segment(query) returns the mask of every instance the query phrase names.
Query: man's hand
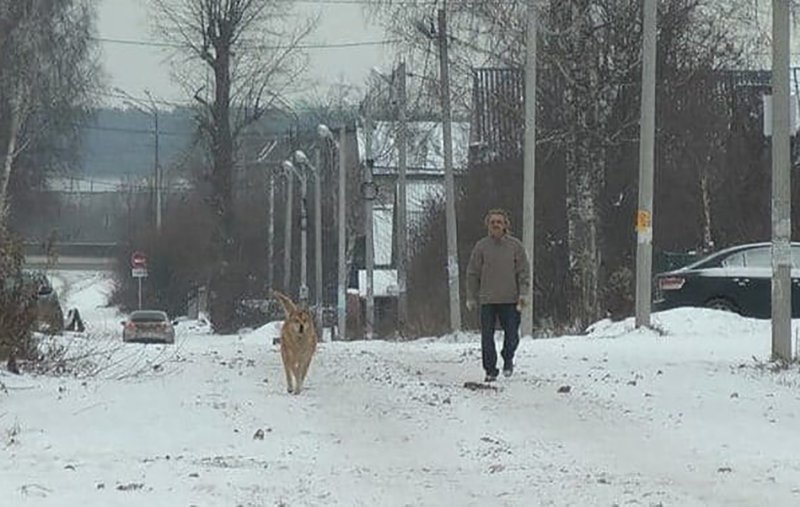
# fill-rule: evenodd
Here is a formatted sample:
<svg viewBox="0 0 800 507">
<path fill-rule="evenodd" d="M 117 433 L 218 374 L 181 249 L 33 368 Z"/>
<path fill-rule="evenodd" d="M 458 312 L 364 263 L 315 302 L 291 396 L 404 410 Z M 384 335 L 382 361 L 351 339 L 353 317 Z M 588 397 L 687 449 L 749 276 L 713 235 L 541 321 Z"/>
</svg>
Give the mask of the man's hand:
<svg viewBox="0 0 800 507">
<path fill-rule="evenodd" d="M 468 299 L 466 302 L 466 307 L 468 311 L 473 311 L 477 306 L 476 301 L 472 299 Z"/>
<path fill-rule="evenodd" d="M 518 312 L 521 312 L 522 310 L 527 304 L 526 298 L 524 296 L 520 296 L 517 303 L 516 308 Z"/>
</svg>

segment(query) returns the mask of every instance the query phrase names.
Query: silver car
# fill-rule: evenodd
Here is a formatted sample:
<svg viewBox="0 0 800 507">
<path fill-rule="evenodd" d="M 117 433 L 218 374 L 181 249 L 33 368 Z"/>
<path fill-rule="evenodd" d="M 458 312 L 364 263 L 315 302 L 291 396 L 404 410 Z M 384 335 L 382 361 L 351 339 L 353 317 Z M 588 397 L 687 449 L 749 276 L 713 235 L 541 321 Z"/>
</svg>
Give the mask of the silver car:
<svg viewBox="0 0 800 507">
<path fill-rule="evenodd" d="M 123 342 L 165 343 L 169 344 L 173 344 L 175 339 L 175 331 L 172 323 L 165 312 L 156 310 L 139 310 L 132 312 L 127 320 L 122 322 L 123 327 Z"/>
</svg>

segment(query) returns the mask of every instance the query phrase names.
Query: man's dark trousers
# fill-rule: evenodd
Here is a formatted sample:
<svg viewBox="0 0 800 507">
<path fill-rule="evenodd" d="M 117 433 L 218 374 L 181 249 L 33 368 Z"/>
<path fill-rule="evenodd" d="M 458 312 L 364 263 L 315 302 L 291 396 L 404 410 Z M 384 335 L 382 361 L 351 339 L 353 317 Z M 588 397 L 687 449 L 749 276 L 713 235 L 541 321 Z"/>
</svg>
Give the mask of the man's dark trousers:
<svg viewBox="0 0 800 507">
<path fill-rule="evenodd" d="M 514 303 L 506 304 L 487 304 L 481 305 L 480 315 L 482 338 L 482 354 L 483 368 L 487 374 L 498 375 L 497 362 L 497 356 L 494 338 L 496 318 L 499 322 L 504 332 L 504 340 L 501 352 L 504 362 L 504 368 L 513 367 L 513 360 L 519 341 L 520 312 L 518 312 Z"/>
</svg>

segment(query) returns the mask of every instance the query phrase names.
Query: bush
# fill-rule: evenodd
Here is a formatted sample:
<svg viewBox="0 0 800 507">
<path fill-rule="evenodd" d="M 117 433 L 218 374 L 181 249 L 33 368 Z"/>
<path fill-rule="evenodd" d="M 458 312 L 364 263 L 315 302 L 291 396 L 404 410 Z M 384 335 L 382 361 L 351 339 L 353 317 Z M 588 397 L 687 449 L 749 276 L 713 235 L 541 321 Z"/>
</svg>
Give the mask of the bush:
<svg viewBox="0 0 800 507">
<path fill-rule="evenodd" d="M 4 226 L 0 225 L 0 360 L 7 361 L 10 369 L 16 369 L 16 359 L 30 359 L 36 357 L 36 344 L 32 334 L 32 330 L 37 316 L 36 294 L 32 284 L 25 283 L 22 271 L 23 254 L 20 240 L 12 235 Z"/>
</svg>

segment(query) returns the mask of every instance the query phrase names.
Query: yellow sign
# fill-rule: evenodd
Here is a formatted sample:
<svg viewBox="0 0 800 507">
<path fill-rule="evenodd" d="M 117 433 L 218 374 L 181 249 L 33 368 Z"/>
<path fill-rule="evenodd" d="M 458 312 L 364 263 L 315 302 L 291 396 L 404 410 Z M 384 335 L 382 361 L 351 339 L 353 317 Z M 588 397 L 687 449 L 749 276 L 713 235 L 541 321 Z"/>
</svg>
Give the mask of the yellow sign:
<svg viewBox="0 0 800 507">
<path fill-rule="evenodd" d="M 651 220 L 651 214 L 649 211 L 641 209 L 637 211 L 636 228 L 637 232 L 643 232 L 651 229 L 652 225 Z"/>
</svg>

